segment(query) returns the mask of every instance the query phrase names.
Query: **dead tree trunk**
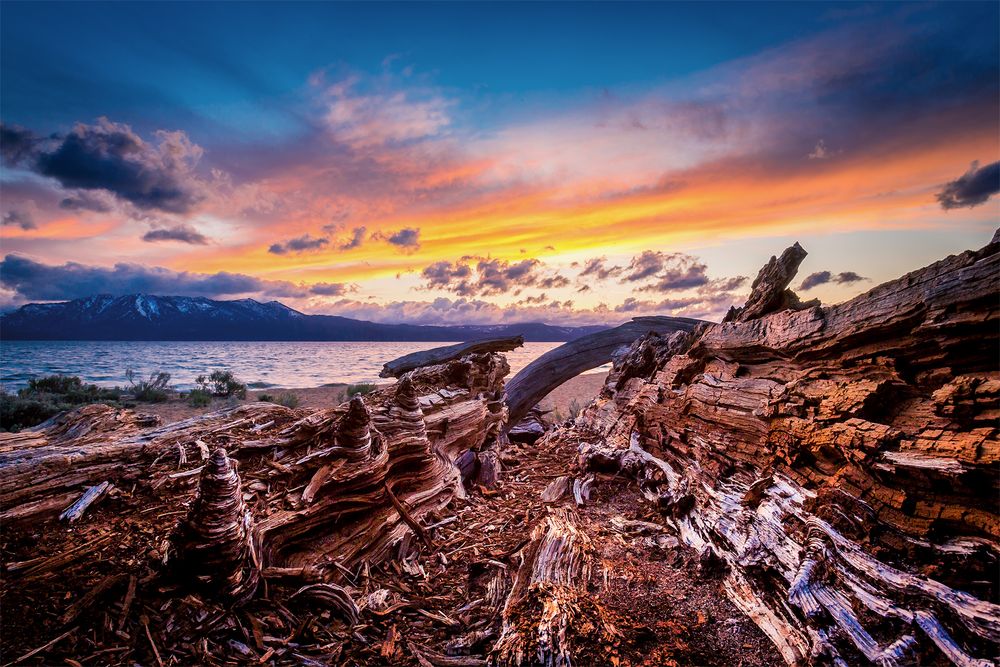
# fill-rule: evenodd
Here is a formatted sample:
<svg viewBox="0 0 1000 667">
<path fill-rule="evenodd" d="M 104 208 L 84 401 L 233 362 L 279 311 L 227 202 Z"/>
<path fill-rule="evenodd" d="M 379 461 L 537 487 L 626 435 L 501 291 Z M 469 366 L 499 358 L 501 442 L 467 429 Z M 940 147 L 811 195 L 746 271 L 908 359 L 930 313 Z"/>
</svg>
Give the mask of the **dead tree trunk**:
<svg viewBox="0 0 1000 667">
<path fill-rule="evenodd" d="M 701 321 L 687 318 L 665 317 L 638 317 L 623 325 L 578 338 L 541 355 L 518 373 L 507 384 L 505 399 L 509 413 L 507 428 L 517 425 L 534 406 L 554 389 L 575 376 L 609 362 L 617 351 L 649 332 L 664 334 L 693 330 Z"/>
<path fill-rule="evenodd" d="M 803 253 L 795 252 L 765 268 L 747 305 L 723 324 L 671 339 L 650 335 L 636 342 L 611 373 L 606 393 L 585 411 L 576 428 L 555 436 L 585 441 L 580 454 L 585 464 L 606 469 L 609 465 L 635 477 L 647 498 L 658 505 L 685 543 L 721 565 L 726 592 L 767 634 L 791 665 L 818 660 L 840 664 L 907 664 L 943 656 L 960 665 L 991 665 L 1000 652 L 998 493 L 1000 489 L 998 291 L 1000 244 L 950 257 L 837 306 L 823 308 L 800 303 L 786 288 Z"/>
</svg>

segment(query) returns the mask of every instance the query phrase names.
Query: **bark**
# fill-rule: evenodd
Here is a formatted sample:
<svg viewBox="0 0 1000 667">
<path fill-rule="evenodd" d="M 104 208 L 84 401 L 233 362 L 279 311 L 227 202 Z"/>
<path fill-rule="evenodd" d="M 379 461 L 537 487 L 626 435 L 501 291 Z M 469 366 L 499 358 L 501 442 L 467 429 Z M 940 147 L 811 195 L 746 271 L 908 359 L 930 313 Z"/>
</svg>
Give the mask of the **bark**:
<svg viewBox="0 0 1000 667">
<path fill-rule="evenodd" d="M 523 336 L 508 337 L 467 342 L 415 352 L 395 359 L 384 364 L 380 377 L 386 378 L 393 377 L 397 378 L 410 371 L 423 367 L 442 364 L 459 359 L 467 355 L 475 353 L 504 352 L 510 351 L 522 346 L 524 342 Z"/>
<path fill-rule="evenodd" d="M 694 329 L 701 321 L 687 318 L 665 317 L 640 317 L 620 326 L 581 337 L 543 354 L 515 375 L 507 384 L 505 400 L 509 412 L 508 427 L 518 424 L 537 403 L 554 389 L 573 377 L 611 361 L 614 354 L 648 332 L 667 334 Z"/>
<path fill-rule="evenodd" d="M 6 553 L 3 589 L 6 610 L 29 616 L 37 611 L 22 605 L 37 590 L 51 586 L 67 566 L 73 564 L 78 587 L 103 570 L 116 572 L 100 585 L 89 604 L 120 589 L 136 562 L 130 548 L 151 549 L 156 559 L 153 576 L 145 577 L 129 607 L 164 610 L 162 615 L 140 623 L 140 637 L 187 664 L 203 661 L 191 644 L 229 617 L 225 610 L 261 596 L 261 579 L 271 580 L 271 596 L 277 581 L 311 584 L 302 590 L 286 589 L 287 604 L 318 606 L 349 622 L 357 622 L 357 605 L 337 586 L 347 571 L 380 563 L 411 533 L 426 539 L 421 522 L 463 492 L 454 462 L 461 452 L 479 449 L 488 438 L 495 438 L 505 413 L 494 406 L 509 368 L 500 354 L 470 354 L 460 360 L 411 372 L 391 387 L 331 409 L 310 412 L 264 403 L 248 404 L 154 429 L 143 428 L 133 412 L 94 404 L 63 415 L 33 430 L 0 435 L 0 507 L 6 532 L 29 535 L 33 526 L 49 522 L 69 505 L 72 519 L 109 488 L 132 490 L 91 509 L 80 533 L 46 529 L 47 540 L 31 557 L 12 560 Z M 111 628 L 96 628 L 106 648 L 121 641 Z M 239 657 L 249 647 L 228 645 L 221 652 Z"/>
<path fill-rule="evenodd" d="M 836 306 L 771 311 L 793 276 L 801 253 L 792 249 L 763 269 L 746 307 L 725 323 L 671 338 L 647 335 L 617 362 L 600 399 L 586 409 L 575 427 L 554 436 L 578 440 L 584 468 L 618 471 L 633 477 L 689 547 L 702 552 L 706 571 L 719 570 L 727 594 L 768 635 L 788 663 L 906 664 L 946 658 L 958 665 L 990 665 L 1000 649 L 1000 608 L 997 604 L 1000 470 L 997 288 L 1000 243 L 953 256 Z"/>
</svg>

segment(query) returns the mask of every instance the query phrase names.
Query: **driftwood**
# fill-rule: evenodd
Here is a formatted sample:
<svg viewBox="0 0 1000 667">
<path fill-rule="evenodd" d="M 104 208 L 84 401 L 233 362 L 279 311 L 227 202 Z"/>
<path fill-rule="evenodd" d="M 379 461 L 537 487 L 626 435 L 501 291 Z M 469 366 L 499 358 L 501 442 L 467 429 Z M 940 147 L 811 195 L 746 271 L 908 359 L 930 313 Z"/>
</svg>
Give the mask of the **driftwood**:
<svg viewBox="0 0 1000 667">
<path fill-rule="evenodd" d="M 556 349 L 505 389 L 508 364 L 498 353 L 474 353 L 407 372 L 396 384 L 338 406 L 312 411 L 256 402 L 159 427 L 129 410 L 93 405 L 64 414 L 33 430 L 0 435 L 3 653 L 22 663 L 65 664 L 670 665 L 880 664 L 991 665 L 1000 653 L 1000 526 L 998 308 L 999 243 L 938 262 L 835 307 L 804 304 L 787 288 L 805 251 L 793 248 L 762 270 L 747 306 L 719 325 L 667 318 L 634 321 L 615 333 Z M 547 430 L 533 445 L 507 441 L 501 432 L 552 382 L 613 357 L 615 364 L 599 397 L 569 426 Z"/>
<path fill-rule="evenodd" d="M 600 399 L 585 410 L 575 426 L 554 436 L 580 441 L 582 465 L 595 470 L 617 470 L 632 477 L 689 547 L 701 552 L 707 569 L 720 572 L 728 596 L 764 630 L 788 663 L 921 664 L 943 657 L 959 665 L 991 665 L 1000 652 L 998 475 L 1000 398 L 997 291 L 1000 274 L 1000 243 L 950 257 L 834 307 L 804 307 L 785 289 L 804 253 L 795 247 L 763 269 L 746 308 L 734 312 L 731 321 L 673 339 L 648 334 L 617 362 Z"/>
<path fill-rule="evenodd" d="M 593 564 L 589 536 L 578 528 L 572 515 L 565 510 L 556 510 L 532 530 L 531 540 L 520 555 L 521 563 L 504 606 L 502 632 L 493 650 L 494 663 L 502 667 L 541 665 L 545 667 L 566 667 L 576 664 L 609 664 L 621 635 L 607 614 L 588 592 Z"/>
<path fill-rule="evenodd" d="M 617 327 L 581 337 L 547 352 L 536 359 L 519 372 L 507 383 L 505 401 L 509 412 L 508 427 L 518 424 L 537 403 L 554 389 L 573 377 L 611 361 L 614 354 L 648 332 L 670 334 L 680 331 L 691 331 L 699 324 L 699 320 L 671 317 L 639 317 Z"/>
<path fill-rule="evenodd" d="M 459 359 L 473 353 L 507 352 L 522 346 L 524 342 L 523 336 L 516 336 L 467 342 L 411 353 L 385 363 L 380 374 L 381 378 L 400 377 L 407 372 L 423 367 L 442 364 Z"/>
<path fill-rule="evenodd" d="M 412 533 L 426 540 L 424 519 L 463 493 L 454 461 L 460 452 L 478 449 L 497 432 L 505 411 L 492 409 L 509 368 L 499 354 L 472 354 L 443 366 L 432 366 L 407 374 L 396 385 L 330 409 L 310 412 L 264 403 L 248 404 L 150 430 L 139 426 L 133 412 L 95 404 L 67 413 L 36 429 L 0 436 L 0 504 L 6 536 L 50 521 L 74 499 L 74 517 L 111 484 L 125 491 L 114 501 L 91 507 L 80 533 L 59 531 L 46 549 L 25 560 L 4 562 L 5 625 L 13 612 L 28 618 L 37 611 L 25 603 L 36 586 L 45 591 L 70 564 L 86 582 L 87 565 L 116 573 L 83 601 L 89 605 L 101 597 L 125 595 L 122 620 L 95 629 L 107 649 L 121 642 L 116 625 L 144 642 L 129 649 L 169 654 L 184 664 L 204 663 L 196 638 L 224 632 L 230 608 L 254 603 L 269 576 L 268 596 L 291 608 L 308 603 L 350 623 L 357 622 L 357 605 L 340 583 L 353 581 L 357 570 L 381 563 Z M 143 576 L 144 585 L 123 590 L 136 561 L 128 555 L 136 549 L 154 559 L 152 575 Z M 223 654 L 256 663 L 266 652 L 242 639 L 226 639 Z M 155 617 L 125 618 L 135 608 L 167 610 Z M 313 583 L 303 590 L 275 588 L 284 581 Z M 269 655 L 286 654 L 285 662 L 300 662 L 279 645 Z M 201 460 L 204 448 L 215 449 L 207 461 Z M 5 642 L 17 635 L 5 629 Z"/>
</svg>

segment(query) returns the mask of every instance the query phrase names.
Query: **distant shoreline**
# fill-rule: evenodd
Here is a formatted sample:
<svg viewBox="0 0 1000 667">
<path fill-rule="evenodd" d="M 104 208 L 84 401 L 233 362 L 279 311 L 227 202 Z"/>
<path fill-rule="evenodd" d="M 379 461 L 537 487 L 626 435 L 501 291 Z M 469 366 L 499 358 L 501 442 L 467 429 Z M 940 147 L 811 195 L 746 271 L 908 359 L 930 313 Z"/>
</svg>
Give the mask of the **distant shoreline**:
<svg viewBox="0 0 1000 667">
<path fill-rule="evenodd" d="M 299 400 L 298 409 L 314 409 L 332 408 L 346 401 L 347 384 L 332 383 L 328 386 L 297 388 L 272 388 L 248 390 L 246 400 L 219 398 L 213 399 L 211 404 L 205 407 L 191 407 L 185 399 L 175 397 L 163 403 L 141 403 L 136 406 L 135 411 L 159 416 L 166 423 L 171 423 L 223 408 L 232 405 L 256 402 L 263 393 L 277 398 L 284 394 L 294 394 Z M 571 379 L 556 389 L 541 402 L 542 409 L 551 410 L 550 419 L 561 422 L 570 415 L 571 410 L 582 408 L 597 396 L 607 376 L 605 372 L 584 374 Z"/>
</svg>

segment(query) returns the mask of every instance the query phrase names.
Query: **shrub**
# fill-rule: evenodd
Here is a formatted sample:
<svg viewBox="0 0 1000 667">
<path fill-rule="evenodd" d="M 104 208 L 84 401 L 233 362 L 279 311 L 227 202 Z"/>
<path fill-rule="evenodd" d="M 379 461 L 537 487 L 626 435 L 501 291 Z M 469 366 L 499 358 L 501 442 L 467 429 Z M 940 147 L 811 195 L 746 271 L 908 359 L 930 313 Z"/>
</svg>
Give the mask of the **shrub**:
<svg viewBox="0 0 1000 667">
<path fill-rule="evenodd" d="M 285 392 L 280 395 L 276 401 L 278 404 L 288 408 L 296 408 L 300 402 L 298 395 L 290 392 Z"/>
<path fill-rule="evenodd" d="M 49 398 L 27 398 L 3 392 L 0 395 L 0 430 L 15 432 L 37 425 L 63 411 L 73 409 L 74 405 L 56 402 Z"/>
<path fill-rule="evenodd" d="M 192 407 L 205 407 L 211 404 L 212 397 L 211 393 L 201 388 L 194 388 L 187 395 L 187 402 Z"/>
<path fill-rule="evenodd" d="M 108 389 L 85 383 L 77 376 L 55 375 L 29 380 L 28 386 L 18 391 L 17 395 L 0 392 L 0 429 L 14 431 L 38 425 L 59 413 L 83 405 L 94 403 L 104 403 L 119 406 L 122 393 L 120 389 Z"/>
<path fill-rule="evenodd" d="M 164 402 L 169 398 L 168 387 L 171 375 L 165 372 L 159 372 L 151 373 L 148 380 L 135 381 L 135 372 L 131 369 L 126 370 L 126 378 L 129 383 L 129 389 L 135 396 L 136 400 L 144 402 Z"/>
<path fill-rule="evenodd" d="M 285 392 L 276 397 L 266 393 L 258 395 L 258 401 L 269 402 L 277 404 L 289 408 L 294 408 L 298 406 L 300 402 L 300 398 L 296 394 L 289 392 Z"/>
<path fill-rule="evenodd" d="M 577 399 L 572 399 L 568 407 L 568 410 L 570 419 L 575 420 L 579 415 L 583 408 L 583 406 L 579 403 Z"/>
<path fill-rule="evenodd" d="M 349 384 L 346 389 L 346 394 L 349 399 L 357 395 L 365 395 L 371 393 L 376 390 L 376 385 L 373 383 L 360 383 L 356 384 Z"/>
<path fill-rule="evenodd" d="M 216 396 L 229 397 L 234 396 L 241 399 L 246 397 L 247 386 L 236 378 L 231 371 L 216 370 L 206 377 L 203 375 L 197 377 L 196 382 L 203 389 L 210 392 Z"/>
</svg>

